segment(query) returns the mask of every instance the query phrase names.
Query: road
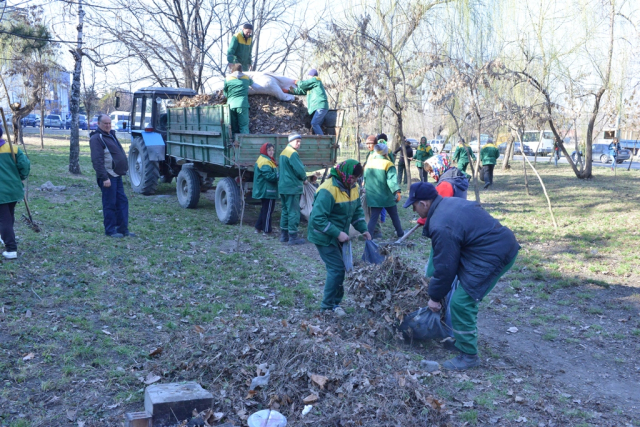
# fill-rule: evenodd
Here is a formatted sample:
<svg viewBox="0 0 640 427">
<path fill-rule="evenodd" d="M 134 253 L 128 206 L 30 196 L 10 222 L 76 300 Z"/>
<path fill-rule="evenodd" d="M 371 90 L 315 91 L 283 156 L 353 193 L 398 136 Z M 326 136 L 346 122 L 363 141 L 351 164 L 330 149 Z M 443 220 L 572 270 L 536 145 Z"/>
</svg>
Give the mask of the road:
<svg viewBox="0 0 640 427">
<path fill-rule="evenodd" d="M 47 136 L 57 137 L 70 136 L 70 130 L 64 129 L 44 128 L 44 135 Z M 31 136 L 40 134 L 40 128 L 32 127 L 25 127 L 22 134 Z M 118 131 L 116 136 L 122 140 L 129 140 L 130 136 L 129 132 L 122 132 Z M 79 133 L 81 137 L 88 137 L 90 131 L 86 130 L 80 130 Z"/>
<path fill-rule="evenodd" d="M 636 156 L 633 160 L 633 164 L 631 165 L 631 169 L 640 169 L 640 157 Z M 602 167 L 611 168 L 611 163 L 603 163 L 594 161 L 593 164 L 594 167 Z M 623 169 L 627 169 L 629 165 L 629 160 L 617 165 L 617 168 Z M 549 162 L 549 157 L 538 157 L 537 162 L 542 163 Z M 561 157 L 558 161 L 559 164 L 569 164 L 565 157 Z M 514 161 L 522 161 L 522 156 L 514 155 Z M 534 161 L 534 156 L 527 156 L 527 158 L 532 164 Z M 501 154 L 500 159 L 502 159 L 505 157 Z M 553 163 L 553 160 L 550 161 Z"/>
</svg>

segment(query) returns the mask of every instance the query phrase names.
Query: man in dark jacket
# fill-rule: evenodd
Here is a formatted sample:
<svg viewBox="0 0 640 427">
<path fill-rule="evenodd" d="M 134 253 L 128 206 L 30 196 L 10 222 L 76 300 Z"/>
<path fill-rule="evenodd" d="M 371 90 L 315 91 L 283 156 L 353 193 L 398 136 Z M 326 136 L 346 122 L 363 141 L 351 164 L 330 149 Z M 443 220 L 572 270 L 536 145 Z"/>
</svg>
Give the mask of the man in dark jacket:
<svg viewBox="0 0 640 427">
<path fill-rule="evenodd" d="M 128 170 L 128 163 L 125 151 L 116 137 L 115 131 L 111 130 L 111 120 L 107 114 L 101 114 L 98 118 L 98 129 L 90 134 L 90 148 L 93 167 L 96 172 L 97 182 L 102 192 L 103 215 L 105 232 L 107 236 L 118 238 L 135 235 L 128 230 L 128 200 L 124 191 L 122 177 Z"/>
<path fill-rule="evenodd" d="M 490 292 L 501 277 L 513 266 L 520 247 L 512 231 L 503 226 L 480 206 L 474 202 L 455 197 L 445 198 L 439 195 L 433 185 L 421 182 L 411 185 L 409 197 L 404 207 L 412 206 L 421 218 L 427 218 L 422 234 L 431 239 L 435 272 L 429 283 L 429 299 L 428 306 L 433 312 L 441 311 L 441 303 L 449 292 L 457 275 L 459 284 L 450 301 L 450 309 L 456 348 L 461 351 L 457 357 L 444 363 L 443 368 L 453 370 L 465 370 L 479 365 L 480 361 L 477 354 L 477 323 L 478 303 Z"/>
<path fill-rule="evenodd" d="M 405 163 L 404 154 L 402 150 L 402 146 L 401 145 L 393 152 L 396 156 L 399 152 L 398 159 L 398 165 L 397 169 L 398 173 L 398 183 L 399 185 L 403 183 L 407 185 L 408 177 L 408 173 L 405 167 Z M 413 157 L 413 150 L 411 146 L 410 142 L 405 139 L 404 144 L 405 142 L 405 147 L 407 156 L 410 161 Z M 404 174 L 404 180 L 402 179 Z"/>
</svg>

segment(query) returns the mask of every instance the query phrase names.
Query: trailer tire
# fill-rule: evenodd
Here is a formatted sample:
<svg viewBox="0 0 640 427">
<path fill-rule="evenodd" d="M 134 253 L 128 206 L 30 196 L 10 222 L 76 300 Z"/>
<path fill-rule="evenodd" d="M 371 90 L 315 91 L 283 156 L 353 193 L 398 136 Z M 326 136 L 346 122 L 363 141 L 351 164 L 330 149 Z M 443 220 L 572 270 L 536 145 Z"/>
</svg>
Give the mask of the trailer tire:
<svg viewBox="0 0 640 427">
<path fill-rule="evenodd" d="M 215 198 L 215 207 L 218 218 L 224 224 L 231 225 L 236 224 L 239 220 L 241 210 L 242 202 L 240 189 L 235 180 L 229 177 L 225 177 L 220 181 L 216 187 Z"/>
<path fill-rule="evenodd" d="M 188 209 L 196 208 L 200 197 L 200 176 L 196 170 L 190 167 L 183 167 L 179 173 L 176 182 L 177 198 L 181 207 Z"/>
<path fill-rule="evenodd" d="M 136 136 L 131 143 L 129 151 L 129 173 L 132 190 L 137 193 L 148 195 L 154 194 L 157 187 L 160 174 L 158 162 L 150 161 L 148 151 L 141 136 Z"/>
</svg>

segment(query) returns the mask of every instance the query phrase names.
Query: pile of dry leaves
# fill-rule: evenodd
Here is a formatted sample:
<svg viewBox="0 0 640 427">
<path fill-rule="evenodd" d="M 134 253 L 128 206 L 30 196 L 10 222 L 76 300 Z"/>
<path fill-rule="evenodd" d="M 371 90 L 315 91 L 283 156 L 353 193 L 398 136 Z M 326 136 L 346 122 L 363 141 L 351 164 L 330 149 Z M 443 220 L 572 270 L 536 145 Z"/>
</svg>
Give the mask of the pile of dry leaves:
<svg viewBox="0 0 640 427">
<path fill-rule="evenodd" d="M 365 263 L 355 266 L 346 279 L 345 284 L 351 297 L 361 308 L 366 308 L 385 320 L 389 323 L 396 324 L 401 323 L 405 315 L 427 305 L 429 299 L 428 292 L 428 285 L 423 273 L 411 267 L 406 266 L 399 257 L 388 255 L 385 261 L 381 264 L 377 265 Z"/>
<path fill-rule="evenodd" d="M 268 95 L 253 95 L 249 97 L 250 109 L 250 117 L 249 126 L 251 134 L 288 134 L 292 133 L 311 134 L 311 119 L 306 106 L 300 97 L 291 102 L 280 101 Z M 175 107 L 193 107 L 219 105 L 227 102 L 222 91 L 218 91 L 210 95 L 202 94 L 191 97 L 185 97 L 177 100 Z"/>
</svg>

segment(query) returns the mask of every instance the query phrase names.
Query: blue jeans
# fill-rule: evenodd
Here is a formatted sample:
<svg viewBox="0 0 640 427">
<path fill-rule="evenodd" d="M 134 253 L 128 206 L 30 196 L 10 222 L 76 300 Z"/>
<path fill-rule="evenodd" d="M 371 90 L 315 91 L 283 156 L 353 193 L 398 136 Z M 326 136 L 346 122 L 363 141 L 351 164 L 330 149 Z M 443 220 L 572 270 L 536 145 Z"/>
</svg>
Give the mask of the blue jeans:
<svg viewBox="0 0 640 427">
<path fill-rule="evenodd" d="M 315 134 L 318 135 L 324 135 L 321 126 L 328 111 L 327 109 L 317 109 L 314 113 L 313 117 L 311 121 L 312 128 Z"/>
<path fill-rule="evenodd" d="M 102 198 L 104 226 L 106 235 L 112 235 L 118 233 L 125 235 L 129 234 L 128 225 L 128 200 L 124 191 L 122 177 L 110 177 L 111 185 L 109 188 L 103 186 L 103 181 L 98 178 L 98 184 L 102 192 Z"/>
</svg>

